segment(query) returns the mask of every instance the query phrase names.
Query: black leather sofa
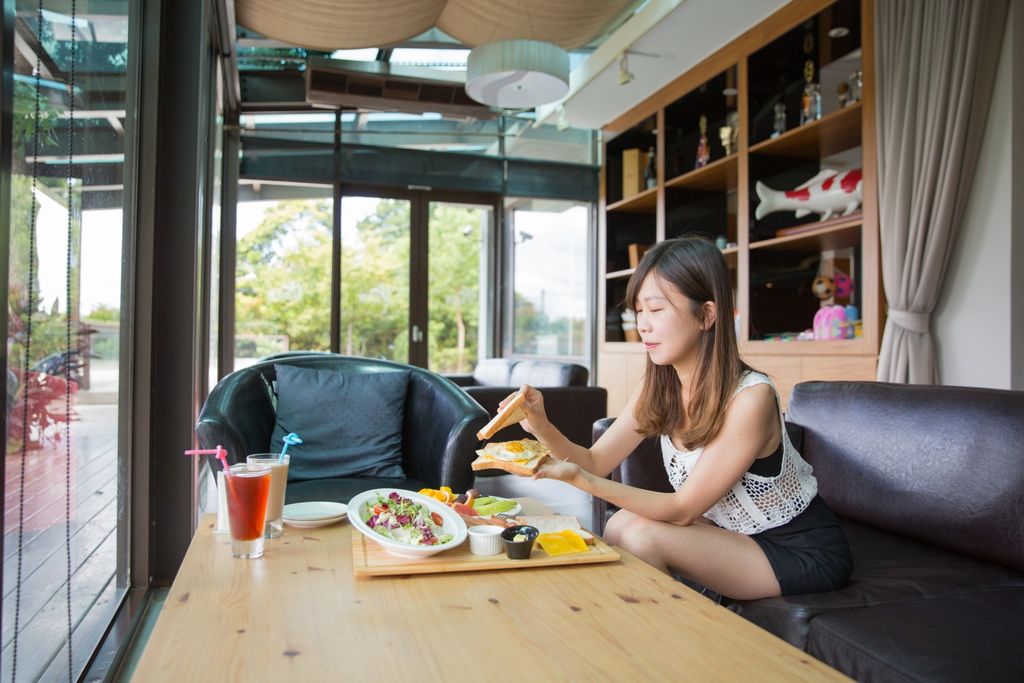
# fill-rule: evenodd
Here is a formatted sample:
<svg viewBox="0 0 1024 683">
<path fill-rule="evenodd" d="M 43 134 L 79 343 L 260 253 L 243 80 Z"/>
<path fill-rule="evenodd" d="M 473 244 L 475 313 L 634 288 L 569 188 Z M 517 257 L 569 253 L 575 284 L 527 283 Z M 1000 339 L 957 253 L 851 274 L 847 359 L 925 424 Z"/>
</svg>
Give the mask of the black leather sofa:
<svg viewBox="0 0 1024 683">
<path fill-rule="evenodd" d="M 492 358 L 480 360 L 472 375 L 446 375 L 483 407 L 490 417 L 496 414 L 499 402 L 526 383 L 543 391 L 546 412 L 550 420 L 574 443 L 586 445 L 590 443 L 594 421 L 607 416 L 607 392 L 605 388 L 587 386 L 590 372 L 582 365 L 555 361 Z M 495 438 L 504 441 L 530 437 L 520 426 L 516 425 L 502 430 Z"/>
<path fill-rule="evenodd" d="M 730 603 L 729 608 L 857 680 L 862 681 L 1024 681 L 1024 503 L 1024 392 L 952 387 L 898 385 L 866 382 L 808 382 L 796 386 L 789 405 L 786 426 L 802 454 L 813 465 L 821 494 L 840 518 L 856 562 L 850 583 L 839 591 Z M 612 475 L 620 481 L 657 490 L 670 491 L 656 441 L 649 439 Z M 609 425 L 608 420 L 595 424 L 595 439 Z M 596 513 L 605 520 L 608 506 L 598 501 Z"/>
<path fill-rule="evenodd" d="M 472 487 L 474 476 L 470 465 L 476 457 L 477 440 L 475 434 L 488 420 L 486 413 L 462 391 L 446 378 L 421 368 L 380 360 L 321 353 L 312 355 L 292 354 L 267 360 L 228 375 L 211 391 L 200 413 L 195 429 L 201 448 L 214 448 L 218 443 L 227 448 L 231 462 L 243 461 L 248 453 L 267 452 L 275 424 L 276 408 L 276 363 L 347 373 L 410 372 L 404 408 L 402 439 L 402 468 L 406 475 L 403 479 L 363 477 L 314 479 L 289 483 L 286 493 L 287 503 L 324 500 L 347 502 L 356 493 L 376 487 L 393 487 L 413 490 L 448 485 L 458 492 Z M 216 472 L 220 465 L 210 462 Z"/>
</svg>

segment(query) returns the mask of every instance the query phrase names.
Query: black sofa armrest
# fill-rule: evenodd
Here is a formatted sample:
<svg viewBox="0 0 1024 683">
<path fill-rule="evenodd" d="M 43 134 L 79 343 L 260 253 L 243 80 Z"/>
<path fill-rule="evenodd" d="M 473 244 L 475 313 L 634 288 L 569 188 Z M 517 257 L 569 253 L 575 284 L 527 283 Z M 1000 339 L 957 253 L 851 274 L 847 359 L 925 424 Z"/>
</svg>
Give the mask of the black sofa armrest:
<svg viewBox="0 0 1024 683">
<path fill-rule="evenodd" d="M 658 437 L 651 437 L 643 440 L 639 446 L 609 475 L 609 479 L 635 487 L 658 492 L 672 492 L 673 490 L 665 471 Z M 607 520 L 618 508 L 595 496 L 593 500 L 593 517 L 596 533 L 602 533 Z M 607 418 L 593 423 L 593 439 L 595 443 L 614 422 L 614 418 Z"/>
<path fill-rule="evenodd" d="M 572 442 L 586 447 L 591 444 L 592 428 L 594 421 L 607 416 L 607 390 L 601 387 L 539 387 L 544 399 L 545 410 L 550 421 Z M 470 386 L 463 389 L 470 396 L 491 416 L 497 413 L 499 403 L 511 394 L 518 391 L 519 387 Z M 500 431 L 495 439 L 505 441 L 531 437 L 518 424 Z"/>
<path fill-rule="evenodd" d="M 406 401 L 406 414 L 403 431 L 403 468 L 407 476 L 433 487 L 447 485 L 456 491 L 464 491 L 472 486 L 474 475 L 471 466 L 478 443 L 476 433 L 488 422 L 488 416 L 469 396 L 451 382 L 440 381 L 424 372 L 412 371 Z"/>
<path fill-rule="evenodd" d="M 244 462 L 247 454 L 267 452 L 276 418 L 270 387 L 258 372 L 241 369 L 234 381 L 223 380 L 212 390 L 204 404 L 195 427 L 200 448 L 214 448 L 219 444 L 227 450 L 229 463 Z M 219 471 L 220 467 L 211 456 L 208 460 L 213 471 Z"/>
</svg>

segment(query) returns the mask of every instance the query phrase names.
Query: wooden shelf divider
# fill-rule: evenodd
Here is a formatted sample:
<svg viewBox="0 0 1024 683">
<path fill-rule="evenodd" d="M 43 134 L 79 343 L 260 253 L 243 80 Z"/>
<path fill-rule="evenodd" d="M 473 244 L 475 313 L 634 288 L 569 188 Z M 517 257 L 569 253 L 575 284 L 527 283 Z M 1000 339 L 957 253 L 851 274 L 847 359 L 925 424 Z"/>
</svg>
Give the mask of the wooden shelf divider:
<svg viewBox="0 0 1024 683">
<path fill-rule="evenodd" d="M 749 147 L 749 154 L 756 154 L 804 159 L 820 159 L 861 145 L 862 107 L 860 101 L 824 116 L 819 120 L 788 130 L 777 138 L 765 140 Z"/>
</svg>

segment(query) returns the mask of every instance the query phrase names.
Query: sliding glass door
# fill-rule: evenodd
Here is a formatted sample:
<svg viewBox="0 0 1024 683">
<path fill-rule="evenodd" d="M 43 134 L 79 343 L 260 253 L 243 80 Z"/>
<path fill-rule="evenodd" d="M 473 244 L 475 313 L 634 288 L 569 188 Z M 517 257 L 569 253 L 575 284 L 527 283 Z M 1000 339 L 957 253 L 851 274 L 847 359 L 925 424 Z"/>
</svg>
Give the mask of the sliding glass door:
<svg viewBox="0 0 1024 683">
<path fill-rule="evenodd" d="M 344 354 L 382 358 L 429 368 L 440 373 L 470 373 L 482 351 L 490 351 L 493 308 L 491 304 L 493 272 L 491 258 L 496 204 L 480 199 L 417 190 L 374 193 L 351 190 L 342 194 L 340 215 L 341 246 L 339 351 Z"/>
</svg>

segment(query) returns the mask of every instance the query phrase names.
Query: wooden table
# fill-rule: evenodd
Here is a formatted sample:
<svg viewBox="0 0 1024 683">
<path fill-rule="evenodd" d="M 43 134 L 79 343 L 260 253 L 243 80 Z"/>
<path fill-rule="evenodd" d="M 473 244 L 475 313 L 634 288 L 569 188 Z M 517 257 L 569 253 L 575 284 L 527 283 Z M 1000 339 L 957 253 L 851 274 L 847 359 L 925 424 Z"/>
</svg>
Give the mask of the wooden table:
<svg viewBox="0 0 1024 683">
<path fill-rule="evenodd" d="M 289 527 L 260 560 L 246 561 L 231 558 L 228 536 L 212 534 L 213 516 L 207 516 L 197 531 L 134 674 L 135 681 L 475 681 L 601 680 L 742 681 L 847 680 L 839 673 L 622 551 L 621 563 L 398 577 L 355 578 L 352 573 L 351 534 L 355 532 L 348 523 L 306 531 Z M 524 508 L 536 512 L 536 503 L 524 502 Z"/>
</svg>

